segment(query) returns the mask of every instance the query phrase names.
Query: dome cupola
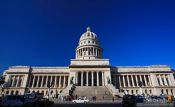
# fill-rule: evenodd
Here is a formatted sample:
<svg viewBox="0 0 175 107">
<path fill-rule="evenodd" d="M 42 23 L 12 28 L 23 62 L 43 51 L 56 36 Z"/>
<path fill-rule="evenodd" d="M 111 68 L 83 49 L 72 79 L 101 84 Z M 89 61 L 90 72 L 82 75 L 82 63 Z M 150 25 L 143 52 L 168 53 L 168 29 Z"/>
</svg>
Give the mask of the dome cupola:
<svg viewBox="0 0 175 107">
<path fill-rule="evenodd" d="M 87 27 L 87 31 L 86 32 L 82 34 L 80 38 L 78 47 L 76 49 L 76 59 L 101 59 L 102 57 L 102 48 L 100 46 L 97 36 L 93 31 L 92 33 L 90 27 Z"/>
</svg>

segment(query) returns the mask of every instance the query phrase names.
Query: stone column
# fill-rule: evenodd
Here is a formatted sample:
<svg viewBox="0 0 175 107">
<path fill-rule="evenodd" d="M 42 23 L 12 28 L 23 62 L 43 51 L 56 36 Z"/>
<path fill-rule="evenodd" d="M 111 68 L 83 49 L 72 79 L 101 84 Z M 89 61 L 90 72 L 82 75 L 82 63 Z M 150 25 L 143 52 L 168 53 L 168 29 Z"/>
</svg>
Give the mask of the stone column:
<svg viewBox="0 0 175 107">
<path fill-rule="evenodd" d="M 43 87 L 44 76 L 41 76 L 42 80 L 41 83 L 41 87 Z"/>
<path fill-rule="evenodd" d="M 38 76 L 37 83 L 36 87 L 39 87 L 40 76 Z"/>
<path fill-rule="evenodd" d="M 94 83 L 93 72 L 91 72 L 92 76 L 91 74 L 92 78 L 91 77 L 92 80 L 92 86 L 94 86 Z"/>
<path fill-rule="evenodd" d="M 172 72 L 170 75 L 170 78 L 172 86 L 175 86 L 175 80 Z"/>
<path fill-rule="evenodd" d="M 145 86 L 148 86 L 147 82 L 148 82 L 146 79 L 146 75 L 144 75 Z"/>
<path fill-rule="evenodd" d="M 96 72 L 97 76 L 97 86 L 99 86 L 99 72 L 98 71 Z"/>
<path fill-rule="evenodd" d="M 81 72 L 81 86 L 83 86 L 83 72 Z"/>
<path fill-rule="evenodd" d="M 121 75 L 123 76 L 123 84 L 124 86 L 122 87 L 126 87 L 125 82 L 125 75 Z"/>
<path fill-rule="evenodd" d="M 57 75 L 55 76 L 54 87 L 57 87 Z"/>
<path fill-rule="evenodd" d="M 63 78 L 63 86 L 65 89 L 65 76 L 63 76 L 64 80 Z"/>
<path fill-rule="evenodd" d="M 75 73 L 76 84 L 78 84 L 78 72 Z"/>
<path fill-rule="evenodd" d="M 171 83 L 170 75 L 168 75 L 168 77 L 169 85 L 172 86 L 172 81 Z"/>
<path fill-rule="evenodd" d="M 53 87 L 52 84 L 53 76 L 51 76 L 50 82 L 49 82 L 51 87 Z"/>
<path fill-rule="evenodd" d="M 150 75 L 148 75 L 149 83 L 150 86 L 152 86 Z"/>
<path fill-rule="evenodd" d="M 58 81 L 59 82 L 58 78 L 59 76 L 57 74 L 56 79 L 56 87 L 57 89 L 59 85 Z"/>
<path fill-rule="evenodd" d="M 130 87 L 129 75 L 125 76 L 127 77 L 128 87 Z"/>
<path fill-rule="evenodd" d="M 160 83 L 160 85 L 163 86 L 163 84 L 162 79 L 160 74 L 159 77 L 158 76 Z"/>
<path fill-rule="evenodd" d="M 16 77 L 16 81 L 17 81 L 15 85 L 15 87 L 18 87 L 19 81 L 20 76 L 18 74 Z"/>
<path fill-rule="evenodd" d="M 13 77 L 12 87 L 14 87 L 15 86 L 16 76 L 15 74 Z"/>
<path fill-rule="evenodd" d="M 95 56 L 95 48 L 93 48 L 93 56 Z"/>
<path fill-rule="evenodd" d="M 133 79 L 133 75 L 131 75 L 132 85 L 134 87 L 135 87 L 135 83 Z"/>
<path fill-rule="evenodd" d="M 86 72 L 86 86 L 88 86 L 88 80 L 89 82 L 88 76 L 88 72 Z"/>
<path fill-rule="evenodd" d="M 120 76 L 121 75 L 118 75 L 119 81 L 119 87 L 121 87 L 121 80 L 119 79 L 121 79 Z"/>
<path fill-rule="evenodd" d="M 61 74 L 59 77 L 59 88 L 61 88 Z"/>
<path fill-rule="evenodd" d="M 96 48 L 96 56 L 98 56 L 98 48 Z"/>
<path fill-rule="evenodd" d="M 28 75 L 26 76 L 27 75 L 23 75 L 22 77 L 21 75 L 21 80 L 20 87 L 26 87 L 27 83 Z"/>
<path fill-rule="evenodd" d="M 11 82 L 12 80 L 11 85 L 10 87 L 13 87 L 14 80 L 14 76 L 15 75 L 11 76 Z"/>
<path fill-rule="evenodd" d="M 168 86 L 167 81 L 165 75 L 163 75 L 165 85 Z"/>
<path fill-rule="evenodd" d="M 101 76 L 102 80 L 102 86 L 104 86 L 104 72 L 101 72 L 102 78 Z"/>
<path fill-rule="evenodd" d="M 134 75 L 136 76 L 136 84 L 138 88 L 138 75 Z"/>
<path fill-rule="evenodd" d="M 48 76 L 46 76 L 46 82 L 45 87 L 47 87 L 48 81 Z"/>
<path fill-rule="evenodd" d="M 32 76 L 34 77 L 32 85 L 32 87 L 34 87 L 36 76 Z"/>
<path fill-rule="evenodd" d="M 142 76 L 143 75 L 139 75 L 140 80 L 142 83 L 143 85 Z"/>
</svg>

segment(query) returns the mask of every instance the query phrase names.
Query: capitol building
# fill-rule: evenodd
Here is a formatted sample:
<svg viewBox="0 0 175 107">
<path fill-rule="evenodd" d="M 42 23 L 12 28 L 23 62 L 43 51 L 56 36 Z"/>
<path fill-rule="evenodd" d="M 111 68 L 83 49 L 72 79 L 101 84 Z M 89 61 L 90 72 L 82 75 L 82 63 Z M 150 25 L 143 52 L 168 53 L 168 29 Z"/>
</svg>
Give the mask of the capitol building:
<svg viewBox="0 0 175 107">
<path fill-rule="evenodd" d="M 99 96 L 105 96 L 106 98 L 110 98 L 110 96 L 122 96 L 124 93 L 136 95 L 140 94 L 149 95 L 161 95 L 159 94 L 174 95 L 175 97 L 175 80 L 173 76 L 173 71 L 169 66 L 165 65 L 138 66 L 116 66 L 110 65 L 109 59 L 103 59 L 103 49 L 101 46 L 96 34 L 88 27 L 86 32 L 82 34 L 79 40 L 78 45 L 76 48 L 76 54 L 75 59 L 70 59 L 70 65 L 65 67 L 43 67 L 21 66 L 12 66 L 8 68 L 8 69 L 4 71 L 5 81 L 4 90 L 4 94 L 11 95 L 18 95 L 35 92 L 43 93 L 44 95 L 48 95 L 49 92 L 52 97 L 59 95 L 67 96 L 75 83 L 75 89 L 73 92 L 74 95 L 85 96 L 90 96 L 95 95 Z M 51 88 L 48 91 L 48 86 Z M 141 82 L 141 87 L 139 86 Z"/>
</svg>

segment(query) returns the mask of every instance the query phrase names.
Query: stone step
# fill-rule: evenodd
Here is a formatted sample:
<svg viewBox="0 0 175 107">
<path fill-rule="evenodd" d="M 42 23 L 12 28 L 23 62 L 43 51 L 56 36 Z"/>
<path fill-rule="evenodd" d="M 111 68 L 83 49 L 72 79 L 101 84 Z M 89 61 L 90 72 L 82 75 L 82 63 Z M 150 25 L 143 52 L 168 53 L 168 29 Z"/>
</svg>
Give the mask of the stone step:
<svg viewBox="0 0 175 107">
<path fill-rule="evenodd" d="M 103 100 L 101 99 L 107 100 L 111 100 L 113 96 L 111 94 L 108 89 L 104 86 L 92 86 L 94 87 L 90 86 L 76 86 L 74 93 L 74 95 L 80 96 L 84 96 L 88 98 L 88 99 L 92 99 L 92 96 L 96 96 L 97 100 Z"/>
</svg>

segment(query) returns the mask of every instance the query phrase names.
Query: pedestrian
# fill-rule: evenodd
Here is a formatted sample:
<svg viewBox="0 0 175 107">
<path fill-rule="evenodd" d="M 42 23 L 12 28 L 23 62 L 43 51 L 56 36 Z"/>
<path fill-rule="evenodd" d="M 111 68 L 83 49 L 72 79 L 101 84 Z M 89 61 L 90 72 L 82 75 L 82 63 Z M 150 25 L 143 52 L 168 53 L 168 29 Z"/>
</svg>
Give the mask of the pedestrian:
<svg viewBox="0 0 175 107">
<path fill-rule="evenodd" d="M 75 97 L 76 97 L 77 100 L 78 96 L 77 93 Z"/>
<path fill-rule="evenodd" d="M 112 99 L 114 103 L 114 96 Z"/>
</svg>

